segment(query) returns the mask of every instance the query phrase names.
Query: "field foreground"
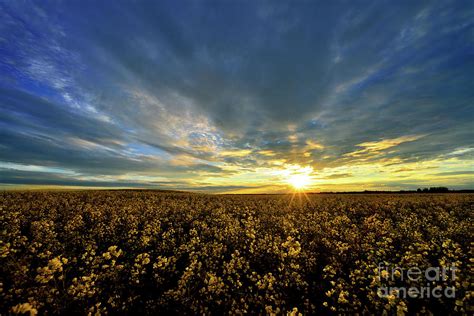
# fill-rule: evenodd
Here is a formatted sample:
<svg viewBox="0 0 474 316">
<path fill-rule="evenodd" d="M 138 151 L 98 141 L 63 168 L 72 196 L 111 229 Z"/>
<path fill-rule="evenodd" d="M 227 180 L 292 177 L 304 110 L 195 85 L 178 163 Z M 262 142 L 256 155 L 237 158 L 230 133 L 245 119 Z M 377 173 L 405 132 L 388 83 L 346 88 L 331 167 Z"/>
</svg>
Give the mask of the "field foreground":
<svg viewBox="0 0 474 316">
<path fill-rule="evenodd" d="M 99 314 L 197 314 L 249 313 L 266 314 L 329 314 L 334 313 L 407 314 L 472 314 L 473 225 L 474 194 L 344 195 L 305 195 L 218 196 L 181 193 L 161 193 L 150 191 L 86 191 L 82 192 L 0 192 L 0 313 Z M 418 295 L 402 295 L 407 288 L 419 289 Z M 445 268 L 449 271 L 441 277 L 439 272 Z"/>
</svg>

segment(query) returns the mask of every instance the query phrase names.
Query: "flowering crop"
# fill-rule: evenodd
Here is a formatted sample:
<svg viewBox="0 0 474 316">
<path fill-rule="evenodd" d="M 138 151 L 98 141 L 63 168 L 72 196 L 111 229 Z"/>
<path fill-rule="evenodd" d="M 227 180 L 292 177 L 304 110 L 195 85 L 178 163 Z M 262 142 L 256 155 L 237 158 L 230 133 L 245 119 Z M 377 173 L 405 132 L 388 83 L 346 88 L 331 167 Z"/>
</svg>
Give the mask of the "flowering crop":
<svg viewBox="0 0 474 316">
<path fill-rule="evenodd" d="M 472 223 L 474 206 L 474 194 L 379 195 L 309 195 L 309 199 L 293 200 L 287 195 L 260 195 L 230 196 L 144 191 L 89 191 L 85 192 L 5 192 L 0 194 L 0 314 L 111 314 L 150 314 L 161 313 L 184 314 L 242 314 L 249 313 L 277 315 L 357 313 L 399 315 L 421 313 L 472 314 L 474 248 Z M 378 290 L 382 287 L 402 287 L 425 286 L 425 280 L 413 281 L 397 271 L 392 279 L 384 269 L 380 274 L 380 263 L 386 266 L 416 267 L 422 270 L 450 264 L 457 266 L 456 278 L 436 280 L 429 284 L 434 288 L 450 286 L 456 289 L 455 297 L 398 297 L 396 291 L 382 297 Z"/>
</svg>

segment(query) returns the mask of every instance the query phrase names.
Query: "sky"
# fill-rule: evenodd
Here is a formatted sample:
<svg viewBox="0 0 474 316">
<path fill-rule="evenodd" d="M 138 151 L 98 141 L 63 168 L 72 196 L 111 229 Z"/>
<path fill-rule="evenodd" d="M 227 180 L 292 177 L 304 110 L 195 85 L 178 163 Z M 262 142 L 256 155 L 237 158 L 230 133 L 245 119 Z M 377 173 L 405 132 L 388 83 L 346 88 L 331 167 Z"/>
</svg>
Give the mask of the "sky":
<svg viewBox="0 0 474 316">
<path fill-rule="evenodd" d="M 224 193 L 271 193 L 291 191 L 293 182 L 303 178 L 305 191 L 397 190 L 431 186 L 446 186 L 453 189 L 474 189 L 474 1 L 189 1 L 19 1 L 1 0 L 0 5 L 0 188 L 152 188 Z"/>
</svg>

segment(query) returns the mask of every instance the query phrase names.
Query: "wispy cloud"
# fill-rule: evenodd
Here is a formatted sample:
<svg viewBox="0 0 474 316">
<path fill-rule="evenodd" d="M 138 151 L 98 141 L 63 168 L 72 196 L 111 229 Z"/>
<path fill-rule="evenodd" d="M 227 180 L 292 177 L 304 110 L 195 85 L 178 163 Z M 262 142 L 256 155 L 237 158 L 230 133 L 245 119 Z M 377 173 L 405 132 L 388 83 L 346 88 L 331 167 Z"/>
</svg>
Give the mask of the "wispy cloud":
<svg viewBox="0 0 474 316">
<path fill-rule="evenodd" d="M 358 150 L 345 154 L 345 156 L 353 157 L 370 156 L 377 156 L 381 154 L 381 152 L 407 142 L 411 142 L 420 139 L 426 135 L 415 135 L 413 136 L 403 136 L 391 139 L 385 139 L 378 141 L 374 141 L 361 143 L 356 145 L 358 147 L 362 147 L 362 149 Z"/>
</svg>

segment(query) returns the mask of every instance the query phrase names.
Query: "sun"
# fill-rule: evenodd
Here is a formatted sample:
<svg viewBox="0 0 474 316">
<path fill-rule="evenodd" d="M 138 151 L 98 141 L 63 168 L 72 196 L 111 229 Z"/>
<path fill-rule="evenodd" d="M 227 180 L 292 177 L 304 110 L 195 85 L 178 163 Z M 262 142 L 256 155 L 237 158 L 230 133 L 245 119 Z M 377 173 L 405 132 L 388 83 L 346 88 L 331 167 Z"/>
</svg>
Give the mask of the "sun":
<svg viewBox="0 0 474 316">
<path fill-rule="evenodd" d="M 302 190 L 308 187 L 311 181 L 311 177 L 307 174 L 293 174 L 289 176 L 288 175 L 287 181 L 294 189 L 298 190 Z"/>
<path fill-rule="evenodd" d="M 271 172 L 279 178 L 277 178 L 282 184 L 286 184 L 292 187 L 294 191 L 303 191 L 307 189 L 311 188 L 314 181 L 313 175 L 314 171 L 312 166 L 302 166 L 298 164 L 285 164 L 281 167 L 282 168 Z"/>
</svg>

